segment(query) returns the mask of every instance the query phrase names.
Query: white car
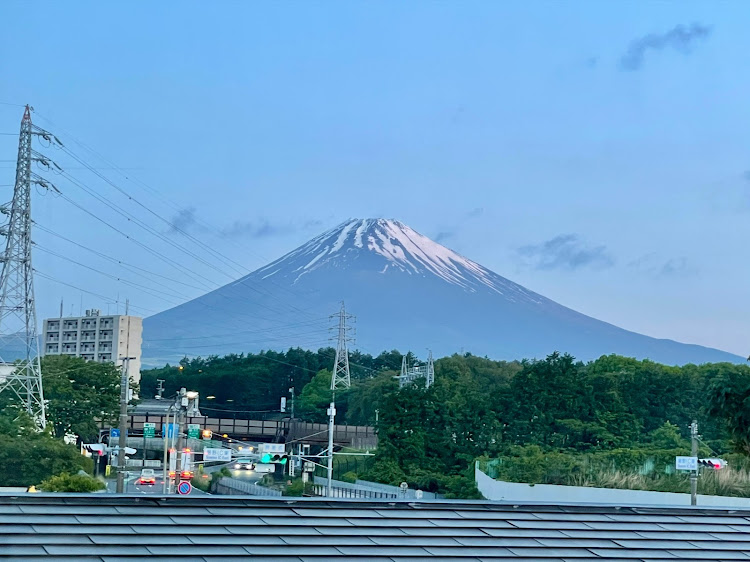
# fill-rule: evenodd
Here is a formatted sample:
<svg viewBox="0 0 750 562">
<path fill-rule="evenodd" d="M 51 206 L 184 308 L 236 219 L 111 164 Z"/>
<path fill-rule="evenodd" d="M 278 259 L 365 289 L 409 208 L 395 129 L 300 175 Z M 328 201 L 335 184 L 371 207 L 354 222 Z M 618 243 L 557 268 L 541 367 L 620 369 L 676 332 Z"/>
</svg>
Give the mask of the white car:
<svg viewBox="0 0 750 562">
<path fill-rule="evenodd" d="M 154 485 L 156 481 L 155 477 L 155 473 L 154 469 L 148 468 L 144 468 L 141 472 L 139 479 L 139 484 Z"/>
</svg>

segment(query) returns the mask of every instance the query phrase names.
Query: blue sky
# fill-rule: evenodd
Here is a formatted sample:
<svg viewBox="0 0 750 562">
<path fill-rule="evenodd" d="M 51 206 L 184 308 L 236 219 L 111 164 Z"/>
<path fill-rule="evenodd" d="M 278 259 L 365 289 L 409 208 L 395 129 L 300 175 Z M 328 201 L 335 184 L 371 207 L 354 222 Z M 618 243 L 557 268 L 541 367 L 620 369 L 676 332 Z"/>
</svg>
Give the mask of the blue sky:
<svg viewBox="0 0 750 562">
<path fill-rule="evenodd" d="M 0 102 L 35 106 L 35 123 L 58 134 L 65 144 L 122 188 L 251 271 L 348 217 L 394 217 L 505 276 L 581 312 L 648 335 L 708 345 L 746 355 L 750 350 L 750 266 L 744 258 L 750 229 L 750 79 L 745 2 L 691 2 L 384 2 L 199 3 L 195 2 L 103 3 L 4 2 L 0 8 Z M 35 221 L 94 249 L 171 278 L 179 268 L 145 252 L 58 197 L 36 195 Z M 56 256 L 40 251 L 35 254 L 36 268 L 86 290 L 157 312 L 175 302 L 89 271 L 83 277 Z M 69 197 L 189 270 L 201 264 L 98 203 L 63 176 L 56 183 Z M 150 224 L 161 235 L 186 246 L 191 243 L 61 152 L 46 151 L 81 182 Z M 56 314 L 63 296 L 69 308 L 107 306 L 100 298 L 39 278 L 39 315 Z M 112 264 L 41 231 L 34 236 L 40 245 L 119 276 Z M 10 198 L 16 138 L 0 134 L 0 191 Z M 22 108 L 0 104 L 0 133 L 17 132 Z M 213 287 L 229 281 L 237 271 L 219 267 L 205 273 Z M 201 288 L 179 287 L 180 297 L 198 296 Z M 80 140 L 108 159 L 103 161 L 69 139 Z M 158 198 L 134 178 L 159 192 Z"/>
</svg>

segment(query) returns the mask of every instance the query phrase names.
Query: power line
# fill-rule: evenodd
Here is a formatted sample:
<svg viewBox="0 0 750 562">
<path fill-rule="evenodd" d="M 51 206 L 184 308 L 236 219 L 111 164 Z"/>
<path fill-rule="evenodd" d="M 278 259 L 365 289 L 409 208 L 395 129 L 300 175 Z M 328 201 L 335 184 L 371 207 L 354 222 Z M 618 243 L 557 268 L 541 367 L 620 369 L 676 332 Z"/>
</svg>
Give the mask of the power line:
<svg viewBox="0 0 750 562">
<path fill-rule="evenodd" d="M 104 259 L 126 268 L 131 268 L 138 272 L 147 274 L 162 278 L 172 283 L 176 283 L 196 290 L 204 290 L 203 288 L 188 284 L 174 278 L 162 275 L 118 259 L 81 244 L 70 239 L 35 222 L 34 224 L 36 228 L 59 238 L 74 245 L 90 252 Z"/>
<path fill-rule="evenodd" d="M 120 207 L 103 198 L 67 173 L 63 172 L 63 175 L 80 188 L 118 213 L 126 216 L 129 220 L 153 235 L 190 255 L 211 269 L 217 269 L 213 265 L 181 246 L 168 239 Z M 195 274 L 170 258 L 122 231 L 62 193 L 60 196 L 68 202 L 135 243 L 153 255 L 168 262 L 184 273 L 199 281 L 207 281 L 205 277 Z M 276 314 L 283 312 L 270 306 L 248 299 L 246 295 L 238 293 L 238 297 Z M 252 286 L 247 287 L 265 297 L 273 297 L 273 295 L 264 293 Z M 238 282 L 226 286 L 231 290 Z M 207 285 L 205 290 L 212 291 L 213 287 Z M 221 296 L 231 300 L 228 296 L 222 293 Z M 275 296 L 275 300 L 283 301 Z M 311 314 L 306 311 L 301 311 L 307 314 Z"/>
<path fill-rule="evenodd" d="M 35 268 L 34 267 L 34 272 L 41 277 L 57 283 L 94 296 L 112 304 L 125 304 L 121 301 L 82 288 L 63 281 L 58 279 L 53 276 L 44 273 Z M 156 311 L 131 304 L 128 304 L 130 308 L 138 309 L 150 314 L 156 313 Z"/>
<path fill-rule="evenodd" d="M 157 290 L 103 271 L 74 260 L 67 256 L 58 253 L 36 244 L 36 247 L 44 252 L 84 268 L 90 270 L 117 281 L 148 292 L 152 291 L 170 297 L 179 299 L 182 298 L 186 298 L 184 296 L 176 295 Z M 152 293 L 148 293 L 154 296 L 159 296 Z"/>
<path fill-rule="evenodd" d="M 184 209 L 159 193 L 156 189 L 150 186 L 138 178 L 124 173 L 124 170 L 66 130 L 58 126 L 49 118 L 37 113 L 41 118 L 62 131 L 77 144 L 119 172 L 122 177 L 153 195 L 179 212 Z M 239 244 L 233 240 L 229 241 L 236 246 L 268 262 L 269 260 L 250 249 Z M 126 196 L 151 212 L 150 207 L 144 205 L 116 186 L 109 180 L 104 178 L 108 183 L 126 195 Z M 196 217 L 196 222 L 213 232 L 220 233 L 219 229 Z M 273 280 L 269 280 L 270 283 L 293 295 L 298 296 L 294 291 L 277 283 Z M 223 255 L 218 254 L 223 258 L 249 273 L 248 269 L 234 260 Z M 188 233 L 183 233 L 205 247 L 205 244 Z M 175 226 L 172 221 L 159 217 L 163 221 L 171 227 Z M 217 253 L 216 249 L 212 247 L 207 247 L 208 251 L 213 255 Z M 309 312 L 290 305 L 296 310 L 304 314 Z"/>
</svg>

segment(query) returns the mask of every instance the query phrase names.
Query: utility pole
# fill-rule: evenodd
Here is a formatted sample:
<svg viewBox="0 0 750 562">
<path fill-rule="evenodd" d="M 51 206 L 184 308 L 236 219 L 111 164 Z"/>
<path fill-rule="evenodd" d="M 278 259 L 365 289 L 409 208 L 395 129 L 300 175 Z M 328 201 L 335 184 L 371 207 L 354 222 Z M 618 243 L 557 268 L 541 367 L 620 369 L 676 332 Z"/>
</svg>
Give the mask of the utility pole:
<svg viewBox="0 0 750 562">
<path fill-rule="evenodd" d="M 12 203 L 0 206 L 0 214 L 8 216 L 8 222 L 0 229 L 0 233 L 6 237 L 5 249 L 0 258 L 2 269 L 0 276 L 0 322 L 7 349 L 22 349 L 21 356 L 0 358 L 0 363 L 14 365 L 15 369 L 0 382 L 0 393 L 5 392 L 33 418 L 38 427 L 44 428 L 46 424 L 45 402 L 43 395 L 39 348 L 37 332 L 32 260 L 32 241 L 31 188 L 35 184 L 45 189 L 57 191 L 56 187 L 30 170 L 33 161 L 49 168 L 53 165 L 60 168 L 46 157 L 32 150 L 32 135 L 38 135 L 55 144 L 62 145 L 52 134 L 32 124 L 31 117 L 31 108 L 26 105 L 20 128 L 16 173 Z"/>
<path fill-rule="evenodd" d="M 691 424 L 690 428 L 691 438 L 691 456 L 697 458 L 698 454 L 698 425 L 695 419 Z M 691 505 L 697 505 L 697 488 L 699 471 L 699 467 L 697 465 L 695 470 L 691 472 L 690 478 L 691 490 Z"/>
<path fill-rule="evenodd" d="M 123 357 L 121 367 L 121 382 L 120 405 L 119 428 L 120 432 L 117 451 L 118 463 L 116 487 L 116 492 L 120 494 L 124 493 L 125 461 L 125 449 L 127 445 L 127 435 L 128 415 L 127 411 L 129 395 L 129 376 L 128 367 L 130 359 L 136 359 L 133 357 Z"/>
<path fill-rule="evenodd" d="M 291 420 L 294 420 L 295 416 L 295 395 L 294 391 L 295 391 L 294 387 L 289 387 L 289 392 L 291 396 Z"/>
<path fill-rule="evenodd" d="M 328 447 L 327 470 L 327 497 L 332 497 L 332 484 L 333 462 L 333 453 L 334 443 L 333 439 L 334 433 L 334 423 L 336 411 L 335 403 L 333 399 L 327 411 L 329 417 L 328 434 Z"/>
</svg>

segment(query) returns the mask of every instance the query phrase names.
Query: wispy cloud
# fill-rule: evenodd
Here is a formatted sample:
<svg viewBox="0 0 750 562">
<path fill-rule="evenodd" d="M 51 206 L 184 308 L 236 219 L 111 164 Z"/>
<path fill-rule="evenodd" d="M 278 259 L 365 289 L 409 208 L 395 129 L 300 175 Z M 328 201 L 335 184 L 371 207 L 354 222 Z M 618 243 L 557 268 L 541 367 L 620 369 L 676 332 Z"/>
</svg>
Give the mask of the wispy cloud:
<svg viewBox="0 0 750 562">
<path fill-rule="evenodd" d="M 688 259 L 684 256 L 669 258 L 665 260 L 661 258 L 654 252 L 642 256 L 628 263 L 628 267 L 634 268 L 644 272 L 654 277 L 668 277 L 672 278 L 679 277 L 688 277 L 698 274 L 698 269 L 690 263 Z"/>
<path fill-rule="evenodd" d="M 600 269 L 608 268 L 614 265 L 614 260 L 605 245 L 590 246 L 581 241 L 576 234 L 563 234 L 555 237 L 540 244 L 523 246 L 517 249 L 517 253 L 528 266 L 541 270 L 551 270 L 555 269 L 574 270 L 585 268 Z"/>
<path fill-rule="evenodd" d="M 440 243 L 444 242 L 455 236 L 455 231 L 444 230 L 437 233 L 434 238 L 434 242 Z"/>
<path fill-rule="evenodd" d="M 473 209 L 466 214 L 467 218 L 477 218 L 483 215 L 484 211 L 484 207 L 478 207 Z"/>
<path fill-rule="evenodd" d="M 690 54 L 693 46 L 697 41 L 706 39 L 711 33 L 711 28 L 702 24 L 694 23 L 689 26 L 678 25 L 664 33 L 652 33 L 632 41 L 627 50 L 620 60 L 620 69 L 627 71 L 636 71 L 642 67 L 648 53 L 652 51 L 660 51 L 671 48 L 685 55 Z"/>
<path fill-rule="evenodd" d="M 301 223 L 275 223 L 265 218 L 254 220 L 236 221 L 220 230 L 221 235 L 227 238 L 246 238 L 257 239 L 283 235 L 301 230 L 308 230 L 319 228 L 323 225 L 323 221 L 316 219 L 307 220 Z"/>
<path fill-rule="evenodd" d="M 188 232 L 197 230 L 200 226 L 197 219 L 196 208 L 194 207 L 187 207 L 180 210 L 173 216 L 169 220 L 170 225 L 168 229 L 168 233 Z"/>
</svg>

